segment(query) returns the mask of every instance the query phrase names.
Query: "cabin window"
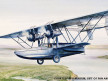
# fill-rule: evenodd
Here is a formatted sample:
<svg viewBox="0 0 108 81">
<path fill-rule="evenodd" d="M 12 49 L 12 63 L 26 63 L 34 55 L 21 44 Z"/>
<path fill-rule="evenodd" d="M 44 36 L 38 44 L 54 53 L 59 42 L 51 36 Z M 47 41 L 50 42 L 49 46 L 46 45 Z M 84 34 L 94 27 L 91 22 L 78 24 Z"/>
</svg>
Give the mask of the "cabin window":
<svg viewBox="0 0 108 81">
<path fill-rule="evenodd" d="M 52 44 L 48 44 L 48 48 L 52 48 Z"/>
</svg>

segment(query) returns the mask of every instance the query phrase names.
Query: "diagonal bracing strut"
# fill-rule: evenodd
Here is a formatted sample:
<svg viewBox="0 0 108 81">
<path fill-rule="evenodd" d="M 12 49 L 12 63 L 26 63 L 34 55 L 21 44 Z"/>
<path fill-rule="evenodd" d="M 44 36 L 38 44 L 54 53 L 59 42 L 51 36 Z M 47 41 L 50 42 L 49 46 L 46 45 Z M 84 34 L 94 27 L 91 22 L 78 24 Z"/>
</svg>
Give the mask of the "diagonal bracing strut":
<svg viewBox="0 0 108 81">
<path fill-rule="evenodd" d="M 65 28 L 68 32 L 73 40 L 74 40 L 73 36 L 72 35 L 66 27 Z M 77 42 L 75 41 L 74 41 L 75 43 Z"/>
<path fill-rule="evenodd" d="M 66 41 L 68 43 L 67 39 L 65 37 L 61 31 L 59 27 L 58 28 L 60 32 L 61 32 L 63 37 Z"/>
<path fill-rule="evenodd" d="M 17 37 L 27 45 L 32 48 L 32 46 L 31 46 L 18 36 Z"/>
<path fill-rule="evenodd" d="M 71 43 L 71 40 L 69 36 L 68 32 L 64 26 L 64 28 L 65 30 L 69 40 Z"/>
<path fill-rule="evenodd" d="M 25 47 L 16 40 L 10 36 L 10 37 L 22 47 L 25 48 Z"/>
<path fill-rule="evenodd" d="M 33 47 L 31 46 L 18 36 L 17 35 L 19 41 L 20 38 L 21 41 L 31 48 Z M 11 36 L 10 37 L 22 47 L 25 48 L 23 45 Z"/>
<path fill-rule="evenodd" d="M 85 25 L 82 29 L 74 39 L 72 42 L 73 43 L 80 34 L 84 29 L 90 22 L 93 18 L 94 17 L 90 18 L 88 21 L 86 25 L 85 23 Z"/>
<path fill-rule="evenodd" d="M 94 26 L 93 25 L 92 31 L 93 29 L 92 34 L 90 31 L 88 34 L 91 34 L 88 40 L 87 39 L 87 43 L 90 39 L 92 35 L 95 30 L 96 25 L 98 24 L 103 17 L 105 15 L 101 16 Z M 87 38 L 87 34 L 86 36 L 82 41 L 85 42 L 83 41 Z"/>
</svg>

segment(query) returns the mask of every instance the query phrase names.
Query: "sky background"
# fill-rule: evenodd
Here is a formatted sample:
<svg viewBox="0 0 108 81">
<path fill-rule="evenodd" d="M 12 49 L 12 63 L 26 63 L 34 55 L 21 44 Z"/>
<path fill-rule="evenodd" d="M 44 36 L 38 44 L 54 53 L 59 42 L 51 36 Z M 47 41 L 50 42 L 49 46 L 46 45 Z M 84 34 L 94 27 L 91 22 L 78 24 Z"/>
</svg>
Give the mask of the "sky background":
<svg viewBox="0 0 108 81">
<path fill-rule="evenodd" d="M 108 10 L 108 0 L 0 0 L 0 36 L 6 34 L 30 28 L 32 26 L 37 26 L 47 24 L 45 23 L 50 22 L 54 21 L 55 22 L 78 17 L 94 13 L 103 11 Z M 108 44 L 108 38 L 105 30 L 98 30 L 98 34 L 96 31 L 94 38 L 96 38 L 90 43 L 95 44 Z M 13 42 L 15 41 L 3 39 L 0 39 L 0 45 L 7 45 L 12 44 L 17 45 L 17 44 Z"/>
</svg>

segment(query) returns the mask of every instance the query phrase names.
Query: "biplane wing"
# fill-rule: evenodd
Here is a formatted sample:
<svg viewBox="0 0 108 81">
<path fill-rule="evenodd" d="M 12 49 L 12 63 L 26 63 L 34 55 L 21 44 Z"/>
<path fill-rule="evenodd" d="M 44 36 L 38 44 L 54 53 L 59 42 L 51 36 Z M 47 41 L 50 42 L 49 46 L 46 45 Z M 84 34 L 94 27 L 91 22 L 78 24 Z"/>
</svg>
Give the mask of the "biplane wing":
<svg viewBox="0 0 108 81">
<path fill-rule="evenodd" d="M 66 26 L 64 27 L 75 25 L 82 25 L 83 22 L 88 21 L 91 19 L 97 19 L 101 17 L 105 17 L 108 16 L 108 11 L 105 11 L 101 12 L 89 15 L 76 18 L 63 21 L 52 24 L 53 25 L 53 29 L 56 29 L 57 27 L 61 28 L 60 27 Z"/>
<path fill-rule="evenodd" d="M 77 28 L 69 28 L 70 31 L 77 31 L 77 32 L 86 32 L 86 31 L 92 30 L 92 28 L 89 28 L 89 29 L 84 29 L 83 31 L 82 28 L 78 28 L 78 27 Z M 102 29 L 102 28 L 105 28 L 105 29 L 108 28 L 108 26 L 101 26 L 101 27 L 96 27 L 95 29 Z M 81 30 L 82 30 L 82 31 Z"/>
<path fill-rule="evenodd" d="M 36 30 L 41 27 L 38 27 L 34 28 L 29 29 L 21 31 L 20 31 L 6 35 L 2 36 L 0 36 L 0 38 L 14 38 L 21 37 L 29 35 L 29 34 L 34 32 L 34 31 L 38 31 Z M 36 33 L 36 32 L 35 32 L 35 33 Z"/>
<path fill-rule="evenodd" d="M 76 18 L 63 21 L 55 23 L 53 23 L 49 25 L 42 26 L 38 27 L 34 27 L 34 28 L 22 31 L 17 32 L 2 36 L 0 36 L 0 38 L 14 38 L 26 36 L 28 34 L 30 34 L 34 32 L 36 33 L 40 33 L 38 32 L 44 29 L 45 31 L 43 31 L 41 32 L 46 33 L 46 29 L 47 31 L 49 28 L 50 27 L 54 30 L 59 28 L 66 27 L 74 25 L 81 25 L 83 22 L 88 21 L 92 19 L 96 19 L 101 18 L 108 16 L 108 11 L 104 11 L 102 12 L 101 12 L 89 15 L 81 17 Z"/>
<path fill-rule="evenodd" d="M 0 37 L 1 38 L 11 38 L 11 37 L 15 38 L 19 36 L 19 37 L 23 37 L 23 32 L 21 31 L 13 33 L 7 35 L 1 36 Z M 27 32 L 27 31 L 26 30 L 26 32 Z"/>
</svg>

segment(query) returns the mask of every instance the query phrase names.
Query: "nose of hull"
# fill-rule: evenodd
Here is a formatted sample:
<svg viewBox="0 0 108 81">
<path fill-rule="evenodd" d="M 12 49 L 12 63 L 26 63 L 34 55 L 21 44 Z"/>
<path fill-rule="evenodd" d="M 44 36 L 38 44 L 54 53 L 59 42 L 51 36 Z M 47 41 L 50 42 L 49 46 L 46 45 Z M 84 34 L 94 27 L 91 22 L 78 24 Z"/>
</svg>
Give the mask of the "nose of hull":
<svg viewBox="0 0 108 81">
<path fill-rule="evenodd" d="M 19 56 L 22 56 L 21 52 L 17 51 L 16 51 L 13 53 Z"/>
<path fill-rule="evenodd" d="M 20 57 L 21 58 L 27 59 L 20 51 L 16 51 L 13 53 L 17 55 L 16 56 Z"/>
<path fill-rule="evenodd" d="M 44 49 L 40 48 L 38 48 L 36 49 L 23 50 L 19 50 L 14 52 L 18 57 L 24 58 L 28 59 L 27 58 L 31 59 L 32 58 L 40 58 L 47 57 L 51 54 L 52 54 L 53 49 L 51 48 L 46 48 L 48 49 L 42 48 Z"/>
</svg>

